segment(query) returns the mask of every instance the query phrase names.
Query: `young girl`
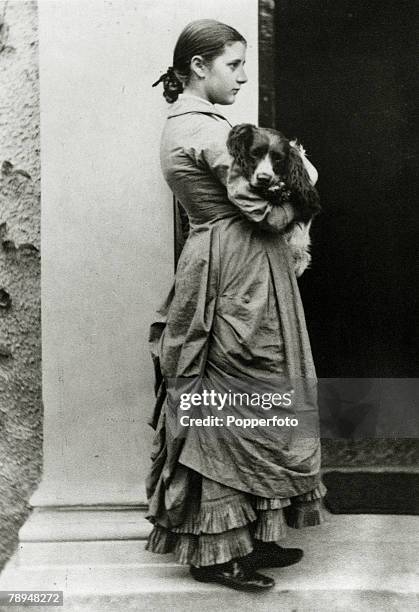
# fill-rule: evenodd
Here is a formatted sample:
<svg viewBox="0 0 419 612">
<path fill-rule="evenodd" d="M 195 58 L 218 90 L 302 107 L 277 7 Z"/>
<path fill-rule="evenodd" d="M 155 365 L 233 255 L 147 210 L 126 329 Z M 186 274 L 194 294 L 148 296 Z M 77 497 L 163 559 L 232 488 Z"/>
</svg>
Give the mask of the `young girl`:
<svg viewBox="0 0 419 612">
<path fill-rule="evenodd" d="M 181 33 L 174 51 L 173 66 L 154 84 L 163 83 L 165 99 L 172 104 L 161 140 L 161 163 L 165 179 L 187 213 L 191 230 L 178 263 L 175 284 L 151 329 L 150 337 L 158 381 L 157 403 L 153 423 L 156 433 L 152 467 L 148 477 L 149 519 L 154 525 L 146 549 L 158 553 L 174 552 L 179 563 L 189 564 L 195 580 L 217 582 L 237 589 L 252 590 L 272 588 L 274 580 L 255 571 L 262 567 L 280 567 L 297 562 L 303 554 L 299 549 L 283 549 L 275 543 L 286 535 L 286 526 L 299 527 L 321 523 L 321 499 L 325 491 L 319 477 L 320 447 L 317 431 L 316 378 L 293 262 L 282 233 L 299 216 L 292 204 L 274 205 L 256 194 L 244 178 L 233 174 L 225 143 L 231 126 L 214 104 L 230 105 L 248 80 L 244 68 L 247 42 L 234 28 L 213 20 L 201 20 L 190 23 Z M 257 408 L 232 402 L 232 389 L 243 393 L 278 389 L 285 379 L 289 382 L 288 391 L 299 395 L 291 408 Z M 278 426 L 247 428 L 240 425 L 246 417 L 268 417 L 277 410 L 277 416 L 291 415 L 305 423 L 302 430 Z M 206 402 L 202 389 L 220 392 L 222 406 Z M 202 402 L 189 402 L 198 386 L 201 390 Z M 229 414 L 239 425 L 226 427 L 226 410 Z M 179 411 L 179 392 L 184 404 Z"/>
</svg>

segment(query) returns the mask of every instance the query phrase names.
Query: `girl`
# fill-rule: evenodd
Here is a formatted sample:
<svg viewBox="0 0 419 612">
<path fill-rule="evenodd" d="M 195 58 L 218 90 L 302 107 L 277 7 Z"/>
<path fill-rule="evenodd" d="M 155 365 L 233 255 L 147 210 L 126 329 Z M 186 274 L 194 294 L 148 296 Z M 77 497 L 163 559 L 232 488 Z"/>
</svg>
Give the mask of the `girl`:
<svg viewBox="0 0 419 612">
<path fill-rule="evenodd" d="M 234 28 L 213 20 L 201 20 L 190 23 L 181 33 L 174 51 L 173 65 L 154 85 L 163 83 L 165 99 L 172 104 L 161 140 L 161 164 L 165 179 L 187 213 L 191 230 L 178 263 L 175 284 L 151 329 L 150 337 L 157 378 L 157 402 L 152 425 L 156 430 L 152 465 L 147 482 L 150 521 L 154 524 L 146 549 L 158 553 L 174 552 L 178 561 L 189 566 L 195 580 L 216 582 L 241 590 L 271 589 L 275 581 L 255 571 L 262 567 L 280 567 L 297 562 L 303 554 L 299 549 L 283 549 L 275 543 L 286 535 L 286 525 L 297 527 L 321 523 L 321 499 L 325 492 L 319 477 L 320 449 L 317 427 L 316 380 L 301 301 L 289 249 L 282 235 L 299 214 L 292 204 L 274 205 L 253 192 L 246 180 L 234 172 L 225 144 L 231 125 L 213 104 L 230 105 L 248 80 L 244 69 L 247 42 Z M 273 397 L 286 381 L 288 395 L 298 396 L 292 406 L 270 402 L 269 407 L 249 405 L 249 396 Z M 262 417 L 291 415 L 302 423 L 298 431 L 293 427 L 264 426 Z M 244 419 L 257 415 L 261 427 L 243 428 Z M 226 411 L 238 425 L 226 427 Z M 237 406 L 234 391 L 248 399 Z M 219 402 L 207 401 L 209 397 L 221 398 Z M 314 172 L 306 159 L 307 170 Z"/>
</svg>

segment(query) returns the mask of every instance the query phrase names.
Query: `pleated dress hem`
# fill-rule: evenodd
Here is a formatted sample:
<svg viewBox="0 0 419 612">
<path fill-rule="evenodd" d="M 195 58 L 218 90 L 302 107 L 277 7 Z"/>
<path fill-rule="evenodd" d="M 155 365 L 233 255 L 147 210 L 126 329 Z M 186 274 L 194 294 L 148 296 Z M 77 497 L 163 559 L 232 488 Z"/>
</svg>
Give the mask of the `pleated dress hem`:
<svg viewBox="0 0 419 612">
<path fill-rule="evenodd" d="M 286 537 L 288 527 L 299 528 L 319 525 L 324 522 L 324 510 L 322 500 L 327 490 L 321 482 L 318 487 L 307 493 L 295 497 L 270 499 L 253 496 L 234 491 L 231 496 L 225 496 L 218 501 L 201 503 L 199 510 L 191 513 L 180 526 L 168 528 L 156 523 L 149 536 L 145 547 L 148 551 L 160 554 L 173 553 L 178 563 L 200 567 L 229 562 L 233 559 L 246 556 L 252 552 L 255 539 L 265 542 L 278 542 Z"/>
</svg>

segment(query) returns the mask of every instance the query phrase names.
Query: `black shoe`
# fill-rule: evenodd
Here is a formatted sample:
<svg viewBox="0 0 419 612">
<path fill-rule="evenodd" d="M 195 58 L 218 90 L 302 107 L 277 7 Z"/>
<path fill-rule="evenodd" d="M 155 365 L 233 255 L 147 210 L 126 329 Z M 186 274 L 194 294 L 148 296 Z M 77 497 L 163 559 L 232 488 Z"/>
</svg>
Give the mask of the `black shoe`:
<svg viewBox="0 0 419 612">
<path fill-rule="evenodd" d="M 214 582 L 237 590 L 250 591 L 259 591 L 271 588 L 275 585 L 274 579 L 244 568 L 236 561 L 231 561 L 224 564 L 202 567 L 190 566 L 190 573 L 195 580 L 202 582 Z"/>
<path fill-rule="evenodd" d="M 292 565 L 300 561 L 303 556 L 303 550 L 296 548 L 283 548 L 273 542 L 263 542 L 255 539 L 254 546 L 254 550 L 242 560 L 244 567 L 248 570 L 255 570 L 261 568 L 280 567 L 284 567 Z"/>
</svg>

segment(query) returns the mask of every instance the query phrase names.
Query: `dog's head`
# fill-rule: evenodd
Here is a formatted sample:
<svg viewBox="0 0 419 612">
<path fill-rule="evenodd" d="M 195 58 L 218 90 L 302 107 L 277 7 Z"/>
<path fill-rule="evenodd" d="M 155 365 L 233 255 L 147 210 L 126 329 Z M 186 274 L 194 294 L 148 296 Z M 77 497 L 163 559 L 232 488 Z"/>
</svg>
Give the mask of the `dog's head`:
<svg viewBox="0 0 419 612">
<path fill-rule="evenodd" d="M 239 124 L 231 129 L 227 141 L 227 147 L 230 154 L 252 187 L 265 191 L 282 184 L 291 191 L 293 197 L 298 204 L 307 205 L 311 208 L 320 210 L 319 200 L 317 192 L 312 184 L 299 152 L 281 132 L 267 128 L 259 128 L 250 124 Z"/>
<path fill-rule="evenodd" d="M 228 150 L 244 175 L 254 188 L 268 188 L 279 183 L 287 171 L 287 162 L 290 148 L 289 141 L 279 133 L 249 124 L 241 124 L 232 128 L 228 136 L 227 145 Z"/>
</svg>

